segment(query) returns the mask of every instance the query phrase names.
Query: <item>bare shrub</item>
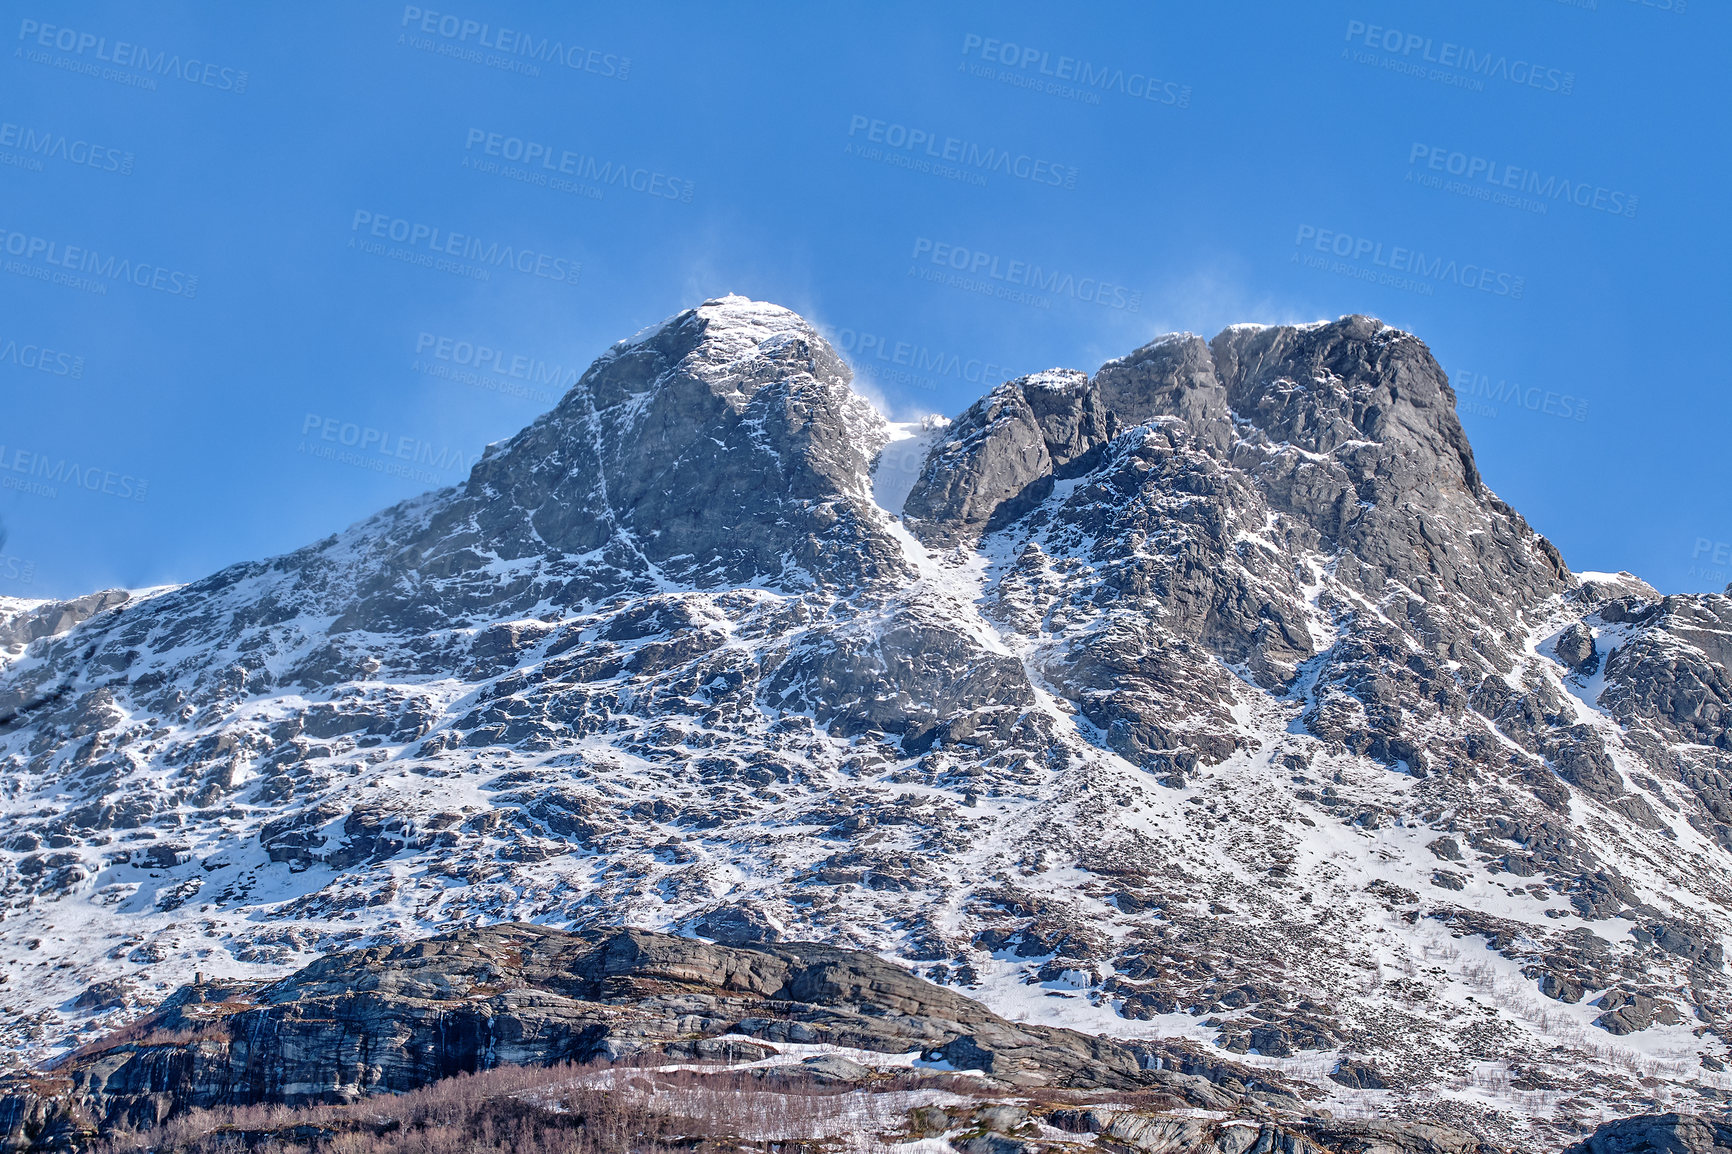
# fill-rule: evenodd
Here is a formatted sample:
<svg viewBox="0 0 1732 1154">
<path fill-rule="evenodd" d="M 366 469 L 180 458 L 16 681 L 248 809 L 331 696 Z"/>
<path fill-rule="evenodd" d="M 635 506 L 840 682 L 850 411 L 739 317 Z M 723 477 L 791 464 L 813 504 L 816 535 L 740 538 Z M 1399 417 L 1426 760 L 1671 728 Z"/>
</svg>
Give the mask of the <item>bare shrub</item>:
<svg viewBox="0 0 1732 1154">
<path fill-rule="evenodd" d="M 177 1046 L 206 1041 L 228 1042 L 232 1039 L 225 1026 L 215 1023 L 190 1030 L 171 1031 L 157 1028 L 151 1017 L 117 1029 L 76 1049 L 55 1063 L 54 1067 L 61 1067 L 78 1059 L 96 1055 L 127 1045 L 140 1047 Z"/>
<path fill-rule="evenodd" d="M 498 1068 L 477 1074 L 456 1076 L 401 1095 L 382 1094 L 348 1104 L 297 1107 L 266 1105 L 186 1111 L 147 1131 L 120 1130 L 105 1137 L 91 1154 L 410 1154 L 477 1154 L 494 1151 L 531 1154 L 653 1154 L 739 1148 L 737 1143 L 901 1132 L 912 1106 L 970 1098 L 980 1091 L 965 1079 L 875 1078 L 868 1086 L 828 1085 L 800 1076 L 683 1063 L 674 1067 L 623 1062 L 610 1065 Z"/>
</svg>

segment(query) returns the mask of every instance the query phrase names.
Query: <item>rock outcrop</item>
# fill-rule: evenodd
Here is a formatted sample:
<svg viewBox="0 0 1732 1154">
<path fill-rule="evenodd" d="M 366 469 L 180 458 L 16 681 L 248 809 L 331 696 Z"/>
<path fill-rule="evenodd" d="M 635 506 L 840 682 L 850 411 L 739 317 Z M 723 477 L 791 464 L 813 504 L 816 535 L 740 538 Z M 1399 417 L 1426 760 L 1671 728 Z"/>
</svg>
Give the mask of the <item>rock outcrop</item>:
<svg viewBox="0 0 1732 1154">
<path fill-rule="evenodd" d="M 1304 1107 L 1277 1078 L 1203 1056 L 1198 1048 L 1155 1043 L 1131 1045 L 1070 1030 L 1010 1022 L 965 996 L 920 979 L 869 953 L 807 943 L 736 947 L 640 931 L 572 933 L 525 925 L 500 925 L 401 945 L 336 954 L 275 983 L 201 982 L 181 989 L 153 1015 L 35 1075 L 0 1085 L 0 1147 L 16 1151 L 50 1149 L 120 1129 L 149 1130 L 192 1109 L 350 1102 L 372 1094 L 405 1093 L 454 1076 L 510 1065 L 543 1066 L 664 1058 L 746 1063 L 769 1056 L 782 1044 L 844 1048 L 861 1061 L 832 1053 L 827 1066 L 802 1071 L 836 1080 L 866 1081 L 874 1054 L 894 1068 L 977 1071 L 986 1086 L 1164 1091 L 1192 1107 Z"/>
<path fill-rule="evenodd" d="M 1635 1117 L 1617 1120 L 1598 1127 L 1592 1135 L 1567 1149 L 1566 1154 L 1717 1154 L 1722 1151 L 1732 1151 L 1732 1121 L 1674 1114 Z"/>
</svg>

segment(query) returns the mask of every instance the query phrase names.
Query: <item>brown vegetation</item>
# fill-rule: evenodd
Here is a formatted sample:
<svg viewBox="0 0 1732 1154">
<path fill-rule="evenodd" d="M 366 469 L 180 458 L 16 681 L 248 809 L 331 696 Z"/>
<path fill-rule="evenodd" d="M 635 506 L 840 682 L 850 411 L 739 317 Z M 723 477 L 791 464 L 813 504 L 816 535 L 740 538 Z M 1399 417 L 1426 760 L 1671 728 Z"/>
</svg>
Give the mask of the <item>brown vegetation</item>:
<svg viewBox="0 0 1732 1154">
<path fill-rule="evenodd" d="M 190 1030 L 164 1030 L 153 1025 L 156 1019 L 152 1017 L 124 1026 L 80 1047 L 55 1064 L 63 1066 L 74 1061 L 128 1045 L 144 1048 L 156 1046 L 179 1046 L 205 1041 L 230 1041 L 232 1037 L 225 1026 L 215 1023 Z"/>
<path fill-rule="evenodd" d="M 768 1141 L 785 1151 L 829 1149 L 826 1139 L 906 1131 L 912 1089 L 929 1091 L 921 1097 L 969 1095 L 976 1089 L 962 1080 L 879 1078 L 867 1086 L 825 1085 L 796 1073 L 766 1076 L 764 1072 L 701 1068 L 661 1069 L 621 1064 L 609 1066 L 503 1067 L 473 1075 L 460 1075 L 405 1094 L 372 1096 L 349 1104 L 294 1108 L 273 1105 L 190 1111 L 149 1130 L 111 1132 L 91 1154 L 442 1154 L 654 1154 L 678 1150 L 681 1154 L 766 1149 Z"/>
</svg>

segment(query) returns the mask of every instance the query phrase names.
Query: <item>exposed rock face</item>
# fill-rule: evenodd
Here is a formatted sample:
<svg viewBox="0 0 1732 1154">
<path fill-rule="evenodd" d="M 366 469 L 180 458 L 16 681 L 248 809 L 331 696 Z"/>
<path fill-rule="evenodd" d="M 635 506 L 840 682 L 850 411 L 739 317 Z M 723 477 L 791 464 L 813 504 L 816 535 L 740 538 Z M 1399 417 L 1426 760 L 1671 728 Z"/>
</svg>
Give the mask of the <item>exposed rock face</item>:
<svg viewBox="0 0 1732 1154">
<path fill-rule="evenodd" d="M 17 601 L 13 599 L 0 599 L 11 605 L 0 605 L 0 661 L 17 655 L 33 641 L 62 634 L 96 614 L 126 603 L 133 598 L 128 591 L 115 589 L 102 591 L 63 601 Z"/>
<path fill-rule="evenodd" d="M 1668 1114 L 1622 1119 L 1602 1125 L 1588 1138 L 1570 1147 L 1565 1154 L 1714 1154 L 1732 1149 L 1732 1123 L 1700 1117 Z"/>
<path fill-rule="evenodd" d="M 1552 1118 L 1468 1106 L 1447 1088 L 1489 1068 L 1516 1090 L 1580 1096 L 1584 1110 L 1660 1108 L 1634 1070 L 1655 1062 L 1682 1106 L 1712 1108 L 1723 1092 L 1705 1075 L 1728 1054 L 1724 941 L 1732 926 L 1732 597 L 1663 596 L 1630 575 L 1576 574 L 1481 478 L 1444 376 L 1420 340 L 1367 318 L 1164 337 L 1089 374 L 1060 369 L 1005 383 L 949 425 L 890 426 L 848 388 L 848 368 L 804 320 L 777 307 L 727 297 L 688 311 L 607 351 L 554 410 L 485 455 L 466 484 L 408 502 L 297 553 L 136 596 L 76 621 L 44 608 L 0 674 L 0 957 L 0 1033 L 20 1060 L 65 1050 L 133 1011 L 74 999 L 102 983 L 132 980 L 131 1005 L 155 1003 L 196 969 L 225 979 L 277 975 L 321 952 L 493 921 L 650 926 L 736 943 L 820 940 L 901 956 L 1004 1013 L 1084 1022 L 1098 1032 L 1179 1034 L 1258 1059 L 1307 1062 L 1350 1052 L 1382 1081 L 1389 1109 L 1437 1109 L 1480 1137 L 1541 1149 L 1563 1144 Z M 925 445 L 911 489 L 871 468 Z"/>
<path fill-rule="evenodd" d="M 1560 636 L 1555 647 L 1559 661 L 1570 669 L 1591 675 L 1597 665 L 1597 651 L 1592 631 L 1579 621 L 1568 627 Z"/>
<path fill-rule="evenodd" d="M 1078 1127 L 1110 1140 L 1103 1144 L 1107 1150 L 1129 1149 L 1160 1154 L 1334 1154 L 1500 1154 L 1499 1150 L 1450 1127 L 1423 1123 L 1384 1121 L 1320 1121 L 1273 1123 L 1236 1119 L 1225 1123 L 1197 1117 L 1163 1116 L 1098 1109 L 1078 1113 Z M 969 1149 L 998 1154 L 1012 1147 L 984 1144 Z M 1016 1151 L 1037 1149 L 1032 1146 L 1017 1146 Z"/>
<path fill-rule="evenodd" d="M 1099 453 L 1115 427 L 1113 412 L 1103 407 L 1085 375 L 1071 370 L 1032 375 L 1002 386 L 976 404 L 952 425 L 949 436 L 934 450 L 902 509 L 921 538 L 935 545 L 963 542 L 1032 510 L 1051 493 L 1055 478 L 1076 474 Z"/>
<path fill-rule="evenodd" d="M 1089 532 L 1097 559 L 1112 558 L 1142 581 L 1129 592 L 1154 592 L 1176 635 L 1202 642 L 1228 661 L 1248 661 L 1277 682 L 1313 650 L 1292 558 L 1324 552 L 1335 562 L 1332 576 L 1360 594 L 1382 600 L 1392 586 L 1408 591 L 1427 654 L 1461 661 L 1490 627 L 1507 634 L 1519 609 L 1574 586 L 1556 551 L 1483 487 L 1445 378 L 1420 341 L 1364 317 L 1297 329 L 1238 326 L 1207 343 L 1189 334 L 1164 339 L 1104 366 L 1091 382 L 1079 374 L 1044 374 L 1003 385 L 957 421 L 951 438 L 936 447 L 905 508 L 915 533 L 942 543 L 1023 514 L 1076 464 L 1110 456 L 1051 516 Z M 1102 484 L 1134 503 L 1135 513 L 1100 524 Z M 1127 564 L 1151 538 L 1161 545 L 1160 569 Z M 1041 424 L 1035 412 L 1057 409 L 1060 396 L 1071 419 Z M 1493 663 L 1507 668 L 1512 656 L 1494 650 Z"/>
<path fill-rule="evenodd" d="M 44 1148 L 93 1131 L 152 1127 L 191 1108 L 349 1101 L 368 1094 L 407 1092 L 446 1077 L 506 1065 L 545 1066 L 657 1054 L 678 1058 L 750 1061 L 775 1051 L 750 1041 L 838 1046 L 890 1056 L 911 1055 L 985 1074 L 992 1085 L 1165 1090 L 1201 1107 L 1302 1103 L 1277 1082 L 1244 1068 L 1207 1060 L 1193 1047 L 1125 1044 L 1068 1030 L 1009 1022 L 968 998 L 910 975 L 869 953 L 806 943 L 743 949 L 636 931 L 575 934 L 522 925 L 504 925 L 397 946 L 334 955 L 275 984 L 202 984 L 181 989 L 156 1015 L 109 1043 L 80 1052 L 54 1070 L 50 1081 L 23 1078 L 5 1086 L 0 1111 L 5 1149 Z M 864 1081 L 869 1068 L 834 1054 L 818 1074 Z"/>
</svg>

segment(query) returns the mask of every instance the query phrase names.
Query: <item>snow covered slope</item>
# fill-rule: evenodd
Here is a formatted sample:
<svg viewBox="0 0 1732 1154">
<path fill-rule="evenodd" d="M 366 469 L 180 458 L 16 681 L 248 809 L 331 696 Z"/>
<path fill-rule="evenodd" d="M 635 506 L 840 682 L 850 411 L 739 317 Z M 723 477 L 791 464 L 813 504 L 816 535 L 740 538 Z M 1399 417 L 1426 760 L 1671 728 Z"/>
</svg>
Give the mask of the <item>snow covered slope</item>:
<svg viewBox="0 0 1732 1154">
<path fill-rule="evenodd" d="M 191 975 L 273 975 L 329 949 L 498 919 L 675 930 L 727 942 L 807 938 L 874 949 L 1014 1016 L 1133 1037 L 1189 1036 L 1330 1089 L 1337 1112 L 1404 1110 L 1543 1145 L 1603 1116 L 1725 1098 L 1727 877 L 1732 860 L 1732 598 L 1662 597 L 1629 575 L 1579 575 L 1480 479 L 1443 375 L 1419 340 L 1369 319 L 1165 337 L 1089 375 L 1057 370 L 1005 384 L 953 421 L 893 427 L 849 389 L 849 369 L 807 323 L 787 310 L 730 296 L 690 310 L 609 349 L 555 409 L 485 455 L 464 485 L 414 499 L 303 550 L 171 589 L 0 608 L 0 1006 L 10 1055 L 31 1062 L 123 1020 Z"/>
</svg>

